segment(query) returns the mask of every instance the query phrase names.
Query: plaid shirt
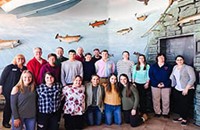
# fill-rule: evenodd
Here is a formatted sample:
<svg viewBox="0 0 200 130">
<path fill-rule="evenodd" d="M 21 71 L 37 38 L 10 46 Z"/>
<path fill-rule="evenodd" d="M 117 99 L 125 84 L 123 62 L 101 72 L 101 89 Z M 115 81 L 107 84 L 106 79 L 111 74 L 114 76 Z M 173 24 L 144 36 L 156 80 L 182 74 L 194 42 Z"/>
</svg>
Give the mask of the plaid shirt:
<svg viewBox="0 0 200 130">
<path fill-rule="evenodd" d="M 57 111 L 60 107 L 61 101 L 62 89 L 62 85 L 58 83 L 55 83 L 51 88 L 47 87 L 47 85 L 46 84 L 42 84 L 37 87 L 36 89 L 38 96 L 38 102 L 39 112 L 42 113 L 52 113 Z"/>
</svg>

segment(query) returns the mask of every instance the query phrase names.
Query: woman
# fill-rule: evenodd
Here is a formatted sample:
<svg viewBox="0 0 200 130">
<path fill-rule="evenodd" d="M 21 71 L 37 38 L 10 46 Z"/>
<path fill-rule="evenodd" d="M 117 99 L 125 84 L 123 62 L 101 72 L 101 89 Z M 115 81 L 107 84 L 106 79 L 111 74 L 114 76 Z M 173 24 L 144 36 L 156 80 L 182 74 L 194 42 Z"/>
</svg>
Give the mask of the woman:
<svg viewBox="0 0 200 130">
<path fill-rule="evenodd" d="M 147 102 L 149 98 L 148 99 L 148 94 L 150 90 L 149 89 L 149 72 L 150 66 L 146 63 L 146 59 L 145 55 L 141 54 L 139 54 L 138 59 L 138 63 L 135 65 L 134 65 L 132 73 L 133 74 L 132 77 L 132 81 L 136 84 L 138 92 L 139 92 L 139 96 L 140 112 L 144 114 L 148 113 L 147 112 Z"/>
<path fill-rule="evenodd" d="M 175 106 L 177 109 L 179 113 L 180 117 L 172 120 L 175 122 L 181 122 L 181 125 L 186 126 L 187 124 L 187 120 L 189 113 L 189 108 L 193 98 L 194 90 L 194 84 L 196 79 L 194 70 L 192 67 L 185 64 L 184 63 L 184 57 L 180 55 L 179 55 L 174 59 L 176 60 L 176 64 L 174 67 L 171 75 L 170 78 L 172 81 L 172 86 L 176 87 L 175 88 L 173 95 L 175 102 Z"/>
<path fill-rule="evenodd" d="M 20 54 L 19 54 L 15 56 L 11 64 L 7 66 L 6 66 L 1 75 L 0 84 L 0 94 L 2 93 L 4 96 L 6 101 L 5 106 L 3 112 L 3 120 L 2 124 L 5 128 L 9 128 L 12 126 L 9 123 L 11 116 L 10 98 L 12 88 L 17 84 L 23 71 L 27 69 L 24 65 L 25 63 L 25 59 L 24 55 Z"/>
<path fill-rule="evenodd" d="M 28 70 L 24 70 L 21 76 L 19 81 L 15 87 L 14 86 L 11 92 L 11 100 L 12 118 L 12 130 L 21 130 L 23 129 L 23 125 L 25 125 L 25 130 L 35 130 L 36 118 L 36 99 L 35 86 L 35 82 L 33 76 L 33 74 Z"/>
<path fill-rule="evenodd" d="M 37 123 L 37 130 L 57 130 L 59 129 L 60 113 L 59 108 L 60 110 L 61 101 L 62 89 L 62 85 L 59 83 L 55 81 L 55 79 L 54 74 L 50 73 L 51 72 L 46 72 L 44 76 L 42 84 L 39 85 L 36 89 L 38 96 L 38 104 Z"/>
<path fill-rule="evenodd" d="M 122 106 L 123 112 L 125 123 L 130 123 L 131 126 L 134 127 L 138 126 L 144 122 L 146 119 L 147 121 L 147 117 L 144 113 L 144 117 L 140 117 L 138 114 L 137 109 L 139 102 L 139 97 L 137 89 L 130 83 L 127 75 L 125 74 L 121 74 L 119 78 L 120 82 L 119 81 L 119 86 L 121 91 L 122 99 Z"/>
<path fill-rule="evenodd" d="M 119 77 L 122 73 L 126 74 L 129 78 L 131 80 L 132 73 L 132 69 L 134 65 L 134 62 L 129 60 L 129 57 L 130 55 L 128 51 L 124 51 L 122 54 L 122 58 L 123 56 L 122 60 L 120 60 L 118 61 L 116 67 L 117 65 L 118 79 Z"/>
<path fill-rule="evenodd" d="M 87 115 L 88 125 L 100 125 L 102 120 L 103 105 L 104 91 L 103 87 L 99 85 L 100 81 L 100 77 L 97 75 L 92 75 L 91 82 L 87 84 L 86 85 L 86 95 L 87 111 Z"/>
<path fill-rule="evenodd" d="M 57 58 L 56 54 L 52 53 L 48 54 L 48 63 L 45 64 L 41 67 L 39 77 L 40 81 L 39 83 L 41 84 L 45 73 L 47 72 L 51 72 L 55 77 L 55 82 L 60 82 L 61 69 L 60 66 L 55 64 L 57 59 Z"/>
<path fill-rule="evenodd" d="M 121 100 L 120 91 L 119 87 L 117 83 L 117 76 L 115 74 L 111 74 L 111 76 L 109 78 L 109 82 L 107 86 L 105 88 L 105 97 L 104 101 L 105 115 L 105 122 L 107 125 L 111 125 L 113 121 L 112 120 L 114 117 L 114 123 L 118 125 L 121 125 L 122 121 L 121 114 Z"/>
<path fill-rule="evenodd" d="M 149 75 L 151 84 L 152 95 L 153 101 L 153 106 L 155 114 L 155 117 L 160 117 L 161 115 L 162 114 L 164 118 L 169 118 L 170 101 L 171 85 L 171 80 L 169 79 L 171 72 L 171 68 L 166 62 L 166 58 L 164 54 L 159 53 L 156 58 L 156 63 L 151 66 L 149 71 Z M 160 103 L 161 105 L 160 99 L 162 102 L 162 110 L 160 106 Z"/>
<path fill-rule="evenodd" d="M 84 125 L 84 117 L 83 115 L 85 111 L 85 88 L 82 84 L 82 77 L 80 75 L 76 75 L 74 79 L 73 84 L 69 86 L 65 86 L 63 89 L 63 94 L 65 98 L 65 101 L 63 109 L 64 110 L 65 128 L 66 130 L 83 129 Z"/>
</svg>

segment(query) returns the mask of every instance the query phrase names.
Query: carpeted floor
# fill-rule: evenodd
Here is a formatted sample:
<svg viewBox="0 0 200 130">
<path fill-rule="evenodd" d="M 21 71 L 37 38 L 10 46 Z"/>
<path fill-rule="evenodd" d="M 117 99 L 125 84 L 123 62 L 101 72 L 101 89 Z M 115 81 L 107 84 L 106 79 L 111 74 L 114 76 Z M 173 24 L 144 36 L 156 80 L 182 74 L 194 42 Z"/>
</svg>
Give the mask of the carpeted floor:
<svg viewBox="0 0 200 130">
<path fill-rule="evenodd" d="M 94 126 L 86 127 L 85 130 L 131 130 L 129 129 L 136 130 L 200 130 L 200 127 L 197 126 L 193 124 L 193 120 L 190 120 L 189 124 L 186 126 L 181 126 L 180 123 L 176 123 L 172 122 L 172 117 L 173 117 L 177 116 L 175 114 L 171 115 L 171 117 L 170 119 L 166 119 L 162 117 L 156 118 L 157 117 L 153 117 L 153 114 L 149 114 L 149 118 L 150 117 L 145 123 L 140 126 L 133 128 L 129 125 L 124 123 L 120 126 L 114 125 L 108 126 L 104 124 L 103 124 L 99 126 Z M 2 121 L 2 112 L 0 112 L 0 130 L 11 130 L 9 129 L 3 128 L 1 123 Z M 60 130 L 64 130 L 63 118 L 61 121 Z"/>
</svg>

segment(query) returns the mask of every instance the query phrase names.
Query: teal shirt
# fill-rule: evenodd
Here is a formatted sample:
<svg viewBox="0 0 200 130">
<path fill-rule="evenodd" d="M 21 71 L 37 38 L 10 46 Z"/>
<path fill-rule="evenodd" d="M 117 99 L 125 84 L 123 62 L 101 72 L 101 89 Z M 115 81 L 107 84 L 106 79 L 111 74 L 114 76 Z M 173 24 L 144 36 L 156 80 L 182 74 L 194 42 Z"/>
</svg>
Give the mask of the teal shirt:
<svg viewBox="0 0 200 130">
<path fill-rule="evenodd" d="M 144 66 L 140 66 L 140 70 L 136 70 L 136 66 L 138 65 L 134 65 L 132 73 L 132 77 L 133 81 L 135 81 L 137 83 L 142 84 L 146 83 L 149 79 L 149 71 L 150 67 L 147 63 L 146 70 L 142 70 L 144 69 Z"/>
</svg>

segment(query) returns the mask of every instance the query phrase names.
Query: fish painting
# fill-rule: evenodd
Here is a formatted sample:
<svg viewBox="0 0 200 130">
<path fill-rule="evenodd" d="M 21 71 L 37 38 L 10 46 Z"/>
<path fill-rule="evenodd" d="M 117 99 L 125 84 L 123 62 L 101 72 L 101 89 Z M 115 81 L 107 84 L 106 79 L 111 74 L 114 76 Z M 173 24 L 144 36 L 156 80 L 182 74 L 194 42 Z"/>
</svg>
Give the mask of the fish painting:
<svg viewBox="0 0 200 130">
<path fill-rule="evenodd" d="M 11 49 L 21 44 L 19 40 L 4 40 L 0 39 L 0 51 L 2 49 L 6 49 L 11 48 Z"/>
<path fill-rule="evenodd" d="M 128 33 L 132 30 L 133 30 L 132 27 L 128 27 L 130 28 L 125 28 L 117 31 L 117 35 L 118 34 L 124 35 Z"/>
<path fill-rule="evenodd" d="M 62 36 L 58 34 L 56 34 L 55 39 L 59 39 L 60 42 L 65 42 L 69 43 L 76 42 L 80 42 L 78 41 L 82 38 L 81 35 L 76 35 L 72 36 L 66 35 L 67 36 Z"/>
<path fill-rule="evenodd" d="M 149 15 L 144 15 L 146 14 L 139 16 L 137 16 L 137 12 L 135 15 L 137 20 L 140 21 L 145 21 L 148 16 Z"/>
<path fill-rule="evenodd" d="M 96 21 L 93 23 L 89 23 L 89 26 L 92 26 L 94 29 L 94 27 L 98 27 L 104 25 L 106 25 L 110 19 L 109 17 L 106 21 L 106 19 L 104 20 Z"/>
</svg>

